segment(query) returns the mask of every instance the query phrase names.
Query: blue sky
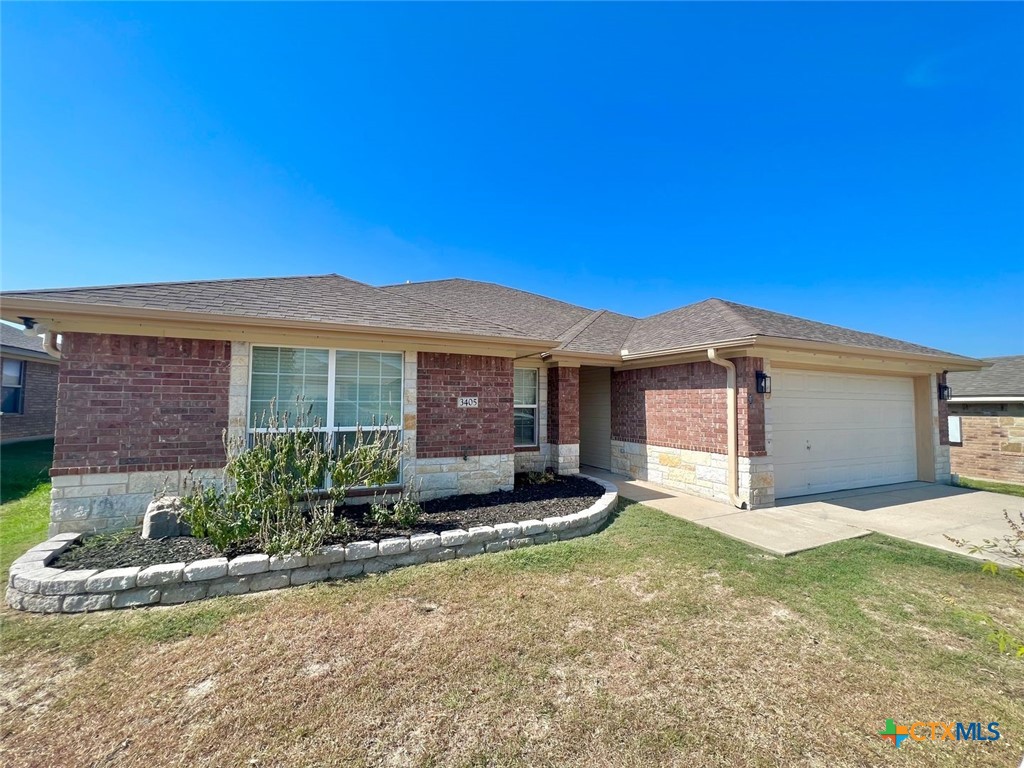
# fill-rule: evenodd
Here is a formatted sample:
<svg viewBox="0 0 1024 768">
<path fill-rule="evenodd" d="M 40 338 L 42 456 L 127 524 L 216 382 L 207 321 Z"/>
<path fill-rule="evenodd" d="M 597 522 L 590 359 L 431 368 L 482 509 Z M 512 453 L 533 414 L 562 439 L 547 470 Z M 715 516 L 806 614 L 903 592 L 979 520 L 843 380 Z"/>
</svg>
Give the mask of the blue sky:
<svg viewBox="0 0 1024 768">
<path fill-rule="evenodd" d="M 169 280 L 336 272 L 374 284 L 457 276 L 497 281 L 592 307 L 644 315 L 715 296 L 975 355 L 1024 353 L 1019 294 L 1024 278 L 1024 5 L 1011 3 L 414 5 L 185 3 L 181 4 L 4 4 L 2 23 L 2 282 L 5 289 Z"/>
</svg>

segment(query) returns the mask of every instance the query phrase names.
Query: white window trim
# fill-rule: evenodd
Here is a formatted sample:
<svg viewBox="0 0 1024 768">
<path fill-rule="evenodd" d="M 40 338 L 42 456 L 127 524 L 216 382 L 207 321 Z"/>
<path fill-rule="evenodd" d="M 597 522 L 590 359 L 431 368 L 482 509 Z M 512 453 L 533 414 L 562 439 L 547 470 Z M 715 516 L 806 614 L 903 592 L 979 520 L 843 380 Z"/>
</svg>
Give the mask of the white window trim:
<svg viewBox="0 0 1024 768">
<path fill-rule="evenodd" d="M 288 428 L 251 427 L 252 384 L 256 349 L 286 349 L 326 351 L 328 353 L 327 410 L 325 425 L 319 428 L 309 427 L 305 431 L 330 434 L 339 433 L 354 433 L 361 428 L 365 432 L 383 431 L 402 432 L 403 423 L 386 426 L 360 425 L 349 427 L 334 427 L 336 379 L 336 352 L 378 353 L 399 355 L 401 360 L 400 369 L 401 388 L 400 421 L 404 418 L 405 368 L 405 353 L 400 350 L 378 350 L 354 349 L 335 347 L 297 346 L 278 344 L 252 344 L 250 347 L 248 381 L 246 403 L 246 436 L 258 433 L 280 433 L 287 432 Z M 401 461 L 398 479 L 393 483 L 380 487 L 389 488 L 403 486 L 405 461 Z M 331 480 L 328 476 L 326 487 L 330 487 Z"/>
<path fill-rule="evenodd" d="M 533 409 L 534 413 L 534 440 L 529 443 L 514 443 L 514 448 L 535 448 L 539 447 L 540 430 L 539 415 L 540 395 L 540 369 L 532 366 L 519 366 L 514 368 L 514 378 L 516 370 L 531 370 L 535 372 L 535 401 L 533 405 L 519 404 L 515 404 L 515 397 L 513 397 L 513 417 L 516 409 Z M 513 395 L 515 388 L 515 379 L 513 378 Z"/>
</svg>

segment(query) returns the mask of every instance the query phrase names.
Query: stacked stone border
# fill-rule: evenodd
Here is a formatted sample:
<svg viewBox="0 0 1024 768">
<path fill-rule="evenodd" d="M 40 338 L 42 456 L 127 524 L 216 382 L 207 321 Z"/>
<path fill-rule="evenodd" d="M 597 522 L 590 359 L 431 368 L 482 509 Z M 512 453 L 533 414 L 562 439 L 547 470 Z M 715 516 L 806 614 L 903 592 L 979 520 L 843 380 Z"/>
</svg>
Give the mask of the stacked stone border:
<svg viewBox="0 0 1024 768">
<path fill-rule="evenodd" d="M 606 489 L 602 497 L 587 509 L 570 515 L 431 533 L 323 547 L 311 556 L 292 555 L 274 556 L 251 554 L 229 559 L 223 557 L 150 566 L 97 570 L 52 568 L 48 565 L 84 535 L 80 533 L 61 533 L 28 550 L 11 565 L 6 599 L 11 608 L 36 613 L 75 613 L 163 604 L 176 604 L 227 595 L 243 594 L 388 571 L 398 567 L 469 557 L 487 552 L 496 552 L 576 538 L 597 532 L 606 521 L 619 500 L 615 486 L 598 478 L 583 476 Z"/>
</svg>

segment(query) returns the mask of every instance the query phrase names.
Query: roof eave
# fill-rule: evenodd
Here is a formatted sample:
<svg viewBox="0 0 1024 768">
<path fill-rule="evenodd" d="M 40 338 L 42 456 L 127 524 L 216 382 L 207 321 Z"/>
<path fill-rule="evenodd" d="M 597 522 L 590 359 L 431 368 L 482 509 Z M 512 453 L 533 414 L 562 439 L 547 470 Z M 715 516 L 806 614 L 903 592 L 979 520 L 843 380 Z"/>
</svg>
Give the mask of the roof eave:
<svg viewBox="0 0 1024 768">
<path fill-rule="evenodd" d="M 932 354 L 898 350 L 891 350 L 860 346 L 763 335 L 758 335 L 752 340 L 755 347 L 796 349 L 828 352 L 889 359 L 908 360 L 918 362 L 933 362 L 945 371 L 977 371 L 990 366 L 986 361 L 955 355 L 942 353 Z"/>
<path fill-rule="evenodd" d="M 86 304 L 50 301 L 23 297 L 3 298 L 2 318 L 14 321 L 24 317 L 71 321 L 75 318 L 109 318 L 124 322 L 138 321 L 193 322 L 230 326 L 286 328 L 312 331 L 328 329 L 337 333 L 378 334 L 383 336 L 412 337 L 436 340 L 451 340 L 508 345 L 547 351 L 559 345 L 558 339 L 542 339 L 527 337 L 433 331 L 424 329 L 267 318 L 257 318 L 238 315 L 97 304 Z"/>
</svg>

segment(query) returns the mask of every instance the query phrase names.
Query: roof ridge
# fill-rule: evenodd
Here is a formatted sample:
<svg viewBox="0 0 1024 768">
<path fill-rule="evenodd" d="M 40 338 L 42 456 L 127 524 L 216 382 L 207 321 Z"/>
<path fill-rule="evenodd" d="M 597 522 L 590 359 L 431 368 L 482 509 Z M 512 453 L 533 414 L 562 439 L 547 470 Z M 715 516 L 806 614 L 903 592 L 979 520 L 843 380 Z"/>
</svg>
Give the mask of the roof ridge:
<svg viewBox="0 0 1024 768">
<path fill-rule="evenodd" d="M 598 311 L 591 308 L 535 292 L 496 282 L 458 277 L 432 280 L 412 281 L 401 283 L 397 283 L 380 286 L 381 289 L 401 287 L 408 285 L 422 285 L 434 283 L 451 283 L 455 282 L 470 283 L 491 286 L 532 296 L 551 302 L 562 304 L 566 306 L 591 312 Z"/>
<path fill-rule="evenodd" d="M 523 330 L 497 322 L 488 318 L 481 317 L 462 310 L 453 309 L 450 307 L 435 303 L 419 297 L 406 296 L 402 296 L 402 301 L 411 301 L 460 316 L 473 321 L 478 322 L 483 321 L 497 327 L 503 328 L 516 334 L 520 338 L 534 338 L 530 336 L 523 336 Z M 385 295 L 390 299 L 396 298 L 395 296 L 384 289 L 384 287 L 379 287 L 366 284 L 369 287 Z"/>
<path fill-rule="evenodd" d="M 563 340 L 559 347 L 564 348 L 582 334 L 599 317 L 608 311 L 600 308 L 600 310 L 595 310 L 588 316 L 582 319 L 569 328 L 567 332 L 572 333 L 569 337 Z M 571 332 L 575 329 L 575 333 Z"/>
<path fill-rule="evenodd" d="M 752 336 L 758 333 L 756 327 L 753 325 L 735 309 L 733 303 L 716 297 L 707 300 L 720 306 L 723 311 L 730 317 L 734 319 L 739 327 L 739 330 L 743 331 Z"/>
<path fill-rule="evenodd" d="M 219 278 L 204 280 L 178 280 L 120 284 L 97 285 L 56 288 L 12 290 L 5 290 L 3 294 L 38 294 L 75 292 L 99 290 L 159 287 L 201 284 L 253 282 L 262 281 L 296 280 L 333 277 L 353 283 L 371 286 L 333 272 L 320 274 L 259 277 Z"/>
</svg>

